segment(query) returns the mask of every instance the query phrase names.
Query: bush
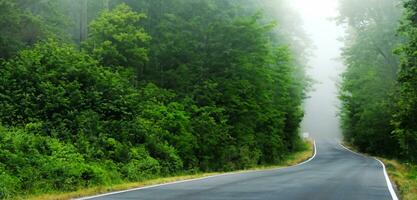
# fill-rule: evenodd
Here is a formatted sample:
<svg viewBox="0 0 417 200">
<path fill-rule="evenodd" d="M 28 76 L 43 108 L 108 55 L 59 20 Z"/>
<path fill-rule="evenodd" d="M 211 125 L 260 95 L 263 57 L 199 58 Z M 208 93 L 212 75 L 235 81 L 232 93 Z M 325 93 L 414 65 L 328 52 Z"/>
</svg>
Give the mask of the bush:
<svg viewBox="0 0 417 200">
<path fill-rule="evenodd" d="M 0 134 L 0 153 L 1 171 L 4 181 L 2 186 L 3 196 L 19 191 L 19 188 L 27 192 L 64 190 L 68 191 L 87 186 L 109 184 L 111 180 L 109 172 L 95 164 L 87 162 L 81 154 L 77 152 L 76 148 L 72 145 L 63 143 L 55 139 L 48 137 L 36 135 L 23 129 L 17 129 L 7 130 L 2 128 Z M 12 178 L 9 174 L 13 174 Z"/>
<path fill-rule="evenodd" d="M 138 181 L 148 179 L 160 175 L 161 167 L 158 161 L 151 157 L 147 151 L 144 147 L 140 147 L 138 148 L 132 148 L 130 151 L 130 157 L 132 158 L 129 163 L 123 166 L 122 171 L 124 175 L 128 180 L 133 181 Z"/>
<path fill-rule="evenodd" d="M 20 182 L 18 178 L 10 175 L 11 174 L 6 173 L 3 169 L 0 168 L 0 199 L 5 199 L 13 197 L 20 189 Z"/>
</svg>

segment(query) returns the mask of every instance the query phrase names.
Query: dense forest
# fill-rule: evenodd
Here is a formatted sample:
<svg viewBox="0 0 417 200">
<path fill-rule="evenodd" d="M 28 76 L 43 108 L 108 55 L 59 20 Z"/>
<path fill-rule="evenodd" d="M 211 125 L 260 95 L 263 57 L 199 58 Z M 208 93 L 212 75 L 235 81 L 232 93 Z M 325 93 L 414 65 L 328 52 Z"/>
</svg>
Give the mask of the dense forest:
<svg viewBox="0 0 417 200">
<path fill-rule="evenodd" d="M 230 0 L 63 0 L 0 0 L 0 198 L 10 198 L 17 194 L 36 194 L 54 191 L 68 191 L 99 185 L 106 185 L 198 171 L 226 171 L 246 168 L 258 165 L 278 163 L 289 154 L 303 148 L 297 132 L 303 114 L 301 105 L 309 82 L 304 73 L 304 60 L 308 52 L 308 41 L 303 34 L 295 16 L 289 16 L 289 10 L 282 1 Z M 402 63 L 399 85 L 402 89 L 396 101 L 402 110 L 388 128 L 395 128 L 398 139 L 416 134 L 416 128 L 408 114 L 414 112 L 407 108 L 415 104 L 415 69 L 412 53 Z M 406 53 L 415 48 L 411 43 L 401 51 Z M 408 140 L 401 145 L 405 149 L 414 143 Z M 398 62 L 387 51 L 391 64 Z M 395 27 L 388 27 L 388 34 L 395 32 Z M 271 10 L 270 3 L 283 11 Z M 416 5 L 411 3 L 407 6 L 411 12 Z M 414 94 L 414 101 L 403 99 Z M 381 91 L 386 96 L 392 90 L 387 87 L 387 92 Z M 386 63 L 383 56 L 377 62 Z M 377 109 L 387 113 L 391 109 Z M 411 27 L 402 32 L 413 32 Z M 415 19 L 411 13 L 409 19 Z"/>
<path fill-rule="evenodd" d="M 344 49 L 343 56 L 347 69 L 343 76 L 340 97 L 342 101 L 342 107 L 341 116 L 345 138 L 361 150 L 366 152 L 398 158 L 415 163 L 417 162 L 417 53 L 417 0 L 402 1 L 398 0 L 370 0 L 366 1 L 354 0 L 340 0 L 340 14 L 338 22 L 348 26 L 348 35 L 345 41 L 346 45 Z"/>
</svg>

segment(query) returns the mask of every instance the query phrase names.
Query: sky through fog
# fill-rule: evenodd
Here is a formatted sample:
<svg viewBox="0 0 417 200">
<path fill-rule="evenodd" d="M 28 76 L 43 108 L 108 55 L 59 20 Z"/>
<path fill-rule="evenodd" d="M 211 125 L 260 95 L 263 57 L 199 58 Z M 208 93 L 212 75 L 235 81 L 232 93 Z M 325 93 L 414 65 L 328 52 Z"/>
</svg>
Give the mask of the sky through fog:
<svg viewBox="0 0 417 200">
<path fill-rule="evenodd" d="M 304 28 L 314 45 L 313 54 L 310 59 L 309 64 L 310 68 L 306 71 L 317 83 L 313 85 L 313 90 L 309 94 L 310 98 L 305 101 L 305 116 L 301 130 L 303 132 L 308 132 L 317 140 L 327 140 L 340 139 L 341 131 L 339 125 L 339 120 L 337 116 L 339 103 L 337 96 L 337 82 L 342 69 L 342 65 L 339 58 L 343 44 L 340 40 L 344 32 L 343 28 L 339 26 L 331 19 L 337 16 L 337 1 L 333 0 L 290 0 L 292 6 L 299 12 L 304 24 Z"/>
</svg>

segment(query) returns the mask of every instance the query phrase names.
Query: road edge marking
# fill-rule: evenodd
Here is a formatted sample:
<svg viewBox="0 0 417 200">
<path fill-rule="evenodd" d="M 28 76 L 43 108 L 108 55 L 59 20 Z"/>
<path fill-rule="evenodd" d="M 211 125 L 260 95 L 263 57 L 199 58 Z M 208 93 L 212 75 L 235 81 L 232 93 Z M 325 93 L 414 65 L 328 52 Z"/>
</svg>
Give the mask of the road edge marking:
<svg viewBox="0 0 417 200">
<path fill-rule="evenodd" d="M 314 152 L 313 154 L 309 159 L 305 161 L 292 166 L 284 167 L 287 168 L 294 167 L 302 165 L 307 163 L 314 159 L 316 157 L 317 151 L 316 141 L 314 139 L 313 144 L 313 148 Z"/>
<path fill-rule="evenodd" d="M 281 170 L 290 168 L 300 166 L 309 162 L 315 158 L 317 153 L 316 141 L 314 139 L 313 143 L 314 149 L 314 153 L 312 157 L 305 161 L 295 165 L 286 167 L 269 169 L 261 170 L 253 170 L 234 172 L 225 173 L 214 175 L 198 178 L 184 180 L 172 182 L 153 185 L 146 186 L 135 188 L 124 190 L 111 192 L 97 195 L 78 198 L 72 199 L 75 200 L 87 200 L 101 197 L 113 195 L 118 194 L 135 191 L 152 188 L 169 185 L 182 183 L 196 181 L 201 180 L 218 177 L 222 176 L 239 174 L 256 172 L 263 171 Z"/>
<path fill-rule="evenodd" d="M 383 166 L 384 174 L 389 190 L 393 199 L 393 200 L 397 200 L 400 198 L 398 198 L 391 181 L 388 175 L 385 164 L 380 160 L 377 158 L 373 158 L 375 159 Z"/>
<path fill-rule="evenodd" d="M 395 191 L 391 181 L 388 175 L 385 164 L 382 161 L 375 157 L 370 157 L 377 161 L 382 165 L 383 169 L 384 176 L 388 189 L 393 200 L 399 200 L 399 199 Z M 342 147 L 350 152 L 363 157 L 369 158 L 369 156 L 366 156 L 362 154 L 355 152 L 346 147 L 341 143 L 339 143 Z"/>
</svg>

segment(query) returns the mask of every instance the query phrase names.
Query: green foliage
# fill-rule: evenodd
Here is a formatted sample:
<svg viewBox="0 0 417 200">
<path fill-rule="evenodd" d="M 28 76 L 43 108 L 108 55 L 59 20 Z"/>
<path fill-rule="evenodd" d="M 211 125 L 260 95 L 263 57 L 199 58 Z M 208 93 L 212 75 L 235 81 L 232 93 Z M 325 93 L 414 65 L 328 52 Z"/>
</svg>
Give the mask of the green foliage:
<svg viewBox="0 0 417 200">
<path fill-rule="evenodd" d="M 161 166 L 160 166 L 158 161 L 151 157 L 145 148 L 143 147 L 144 146 L 136 148 L 132 148 L 129 153 L 129 155 L 132 159 L 130 162 L 123 166 L 122 170 L 121 168 L 123 174 L 131 181 L 138 181 L 150 178 L 155 175 L 160 174 Z"/>
<path fill-rule="evenodd" d="M 25 171 L 16 171 L 12 173 L 19 177 L 26 177 L 22 181 L 22 188 L 29 191 L 68 190 L 73 190 L 79 187 L 106 184 L 115 177 L 124 178 L 131 180 L 140 180 L 149 177 L 176 172 L 182 169 L 183 163 L 176 150 L 172 145 L 184 146 L 188 133 L 183 129 L 188 125 L 182 125 L 180 119 L 186 120 L 181 107 L 176 106 L 175 102 L 165 105 L 161 100 L 173 97 L 169 92 L 159 89 L 155 86 L 149 85 L 138 91 L 132 87 L 128 81 L 118 73 L 102 67 L 98 66 L 96 61 L 67 45 L 61 45 L 51 40 L 36 45 L 33 49 L 23 51 L 14 59 L 4 62 L 1 69 L 1 79 L 2 85 L 0 89 L 0 108 L 4 111 L 0 117 L 1 121 L 8 126 L 25 126 L 36 131 L 36 135 L 43 135 L 35 140 L 41 142 L 49 142 L 47 147 L 53 153 L 61 153 L 67 156 L 75 155 L 71 159 L 58 157 L 38 158 L 36 163 L 20 163 Z M 56 176 L 39 183 L 44 174 L 29 173 L 37 167 L 45 167 L 45 173 L 48 171 Z M 5 165 L 9 167 L 24 161 L 10 159 L 12 155 L 4 155 L 4 159 L 9 158 Z M 58 140 L 74 144 L 74 147 L 59 146 Z M 83 164 L 84 160 L 90 162 L 101 160 L 106 165 L 92 164 Z M 142 170 L 128 169 L 138 165 L 139 161 L 144 161 L 143 166 L 139 166 Z M 146 150 L 137 151 L 137 145 L 146 145 Z M 181 152 L 193 154 L 184 147 Z M 8 142 L 3 141 L 13 145 L 6 148 L 21 148 Z M 178 138 L 171 136 L 171 131 L 178 134 Z M 21 142 L 25 141 L 29 142 L 33 139 L 22 139 Z M 53 165 L 42 166 L 51 161 Z M 142 101 L 138 98 L 143 93 Z M 36 156 L 29 154 L 30 159 Z M 145 156 L 150 153 L 153 157 Z M 164 116 L 169 111 L 170 115 Z M 59 173 L 64 176 L 58 177 Z M 47 186 L 41 187 L 42 183 Z M 27 135 L 21 133 L 22 137 Z"/>
<path fill-rule="evenodd" d="M 154 25 L 151 29 L 155 29 L 154 39 L 150 48 L 150 61 L 149 66 L 145 72 L 145 77 L 162 86 L 176 91 L 180 97 L 190 98 L 198 107 L 217 108 L 222 112 L 223 123 L 227 123 L 230 139 L 225 140 L 227 156 L 222 156 L 216 162 L 229 163 L 233 160 L 239 161 L 224 168 L 247 167 L 260 163 L 275 162 L 280 159 L 284 152 L 292 151 L 297 135 L 297 130 L 302 114 L 300 106 L 303 96 L 303 80 L 295 80 L 295 61 L 291 58 L 289 49 L 279 45 L 284 42 L 271 37 L 271 32 L 277 30 L 272 23 L 264 23 L 265 19 L 253 11 L 239 9 L 237 2 L 211 1 L 180 1 L 175 5 L 161 8 L 168 14 L 160 16 L 159 24 Z M 237 13 L 252 13 L 247 16 L 242 16 Z M 237 162 L 240 166 L 235 166 Z"/>
<path fill-rule="evenodd" d="M 396 106 L 397 112 L 394 116 L 393 123 L 395 127 L 394 136 L 400 143 L 402 155 L 416 163 L 417 161 L 417 151 L 415 147 L 417 144 L 417 72 L 417 16 L 417 1 L 413 0 L 408 0 L 405 4 L 406 11 L 405 18 L 402 25 L 401 32 L 407 39 L 407 43 L 402 46 L 399 50 L 402 59 L 399 72 L 398 83 L 398 95 L 396 99 Z"/>
<path fill-rule="evenodd" d="M 18 191 L 20 186 L 19 187 L 19 182 L 18 178 L 9 174 L 3 169 L 1 169 L 0 172 L 0 179 L 2 180 L 0 183 L 0 199 L 5 199 L 13 197 Z"/>
<path fill-rule="evenodd" d="M 7 0 L 0 0 L 0 58 L 9 58 L 16 54 L 20 50 L 35 43 L 41 39 L 49 37 L 66 38 L 66 34 L 63 33 L 63 28 L 66 24 L 66 17 L 60 13 L 59 7 L 56 1 L 52 0 L 42 1 L 35 1 L 17 0 L 13 1 Z"/>
<path fill-rule="evenodd" d="M 417 118 L 417 64 L 416 60 L 417 42 L 417 22 L 416 18 L 417 8 L 417 1 L 411 0 L 404 2 L 404 17 L 399 25 L 398 23 L 402 9 L 396 6 L 401 2 L 390 0 L 381 1 L 370 0 L 363 5 L 363 1 L 342 1 L 340 21 L 348 23 L 352 28 L 352 34 L 344 53 L 344 57 L 348 68 L 343 78 L 341 97 L 343 102 L 342 119 L 346 138 L 365 151 L 393 156 L 413 162 L 417 162 L 417 152 L 415 147 L 417 143 L 417 128 L 416 124 Z M 400 62 L 396 55 L 393 51 L 400 57 Z M 397 34 L 399 28 L 400 35 Z"/>
<path fill-rule="evenodd" d="M 392 133 L 393 127 L 390 122 L 395 111 L 393 107 L 393 100 L 392 96 L 395 90 L 396 74 L 398 63 L 398 59 L 392 52 L 395 47 L 401 42 L 401 38 L 397 36 L 396 32 L 401 11 L 397 6 L 398 1 L 394 0 L 388 0 L 380 1 L 370 0 L 365 2 L 361 1 L 348 1 L 342 0 L 341 2 L 339 22 L 348 24 L 350 32 L 346 41 L 346 46 L 343 52 L 343 56 L 347 69 L 343 76 L 340 97 L 342 101 L 342 110 L 341 114 L 344 133 L 347 140 L 366 152 L 389 155 L 395 155 L 398 151 L 398 146 L 396 141 L 392 139 Z"/>
<path fill-rule="evenodd" d="M 146 43 L 150 38 L 149 36 L 140 25 L 140 21 L 145 18 L 145 14 L 138 14 L 125 4 L 121 4 L 115 8 L 110 12 L 104 12 L 100 14 L 98 18 L 91 22 L 89 30 L 89 37 L 85 43 L 85 47 L 99 62 L 105 66 L 119 67 L 118 66 L 132 67 L 143 70 L 143 66 L 148 59 L 147 53 L 147 49 L 144 47 Z"/>
<path fill-rule="evenodd" d="M 102 166 L 95 163 L 87 162 L 81 154 L 77 152 L 77 149 L 72 145 L 61 142 L 54 138 L 43 136 L 39 136 L 39 125 L 35 124 L 28 124 L 25 129 L 9 129 L 1 128 L 0 132 L 0 158 L 2 177 L 4 178 L 1 183 L 0 194 L 4 198 L 12 196 L 19 191 L 24 191 L 28 193 L 35 193 L 39 191 L 43 192 L 57 190 L 69 191 L 81 187 L 110 183 L 109 172 L 105 172 Z"/>
<path fill-rule="evenodd" d="M 30 13 L 37 13 L 40 27 L 57 27 L 56 35 L 52 31 L 29 49 L 19 51 L 14 57 L 0 62 L 0 121 L 5 127 L 0 132 L 0 176 L 4 181 L 0 182 L 0 198 L 6 198 L 23 191 L 29 194 L 56 191 L 69 191 L 84 187 L 112 184 L 124 181 L 137 181 L 189 171 L 233 170 L 246 168 L 261 164 L 277 164 L 290 153 L 301 149 L 298 128 L 303 115 L 301 106 L 307 81 L 303 74 L 299 49 L 287 46 L 297 40 L 283 30 L 277 28 L 268 16 L 257 10 L 263 6 L 240 6 L 241 1 L 206 0 L 144 1 L 119 0 L 103 5 L 106 1 L 94 1 L 88 5 L 89 34 L 80 52 L 76 46 L 58 40 L 61 29 L 49 22 L 59 9 L 64 9 L 73 23 L 83 22 L 78 12 L 72 9 L 82 9 L 81 1 L 73 5 L 68 0 L 60 0 L 61 6 L 53 6 L 50 16 L 38 3 L 30 6 Z M 0 0 L 0 5 L 16 8 L 20 5 Z M 6 47 L 8 52 L 15 52 L 21 48 Z M 68 27 L 76 32 L 83 28 Z M 18 38 L 13 38 L 19 42 L 24 42 Z M 249 0 L 247 4 L 255 3 Z"/>
<path fill-rule="evenodd" d="M 15 58 L 3 63 L 1 68 L 0 107 L 3 112 L 0 115 L 2 122 L 9 125 L 23 125 L 30 122 L 45 121 L 50 134 L 62 138 L 71 138 L 71 134 L 77 132 L 78 127 L 73 122 L 82 115 L 92 115 L 97 114 L 101 120 L 112 120 L 131 119 L 138 106 L 134 103 L 139 96 L 124 78 L 116 72 L 97 66 L 97 62 L 89 57 L 76 51 L 71 45 L 61 45 L 53 40 L 36 45 L 34 49 L 23 51 Z"/>
</svg>

